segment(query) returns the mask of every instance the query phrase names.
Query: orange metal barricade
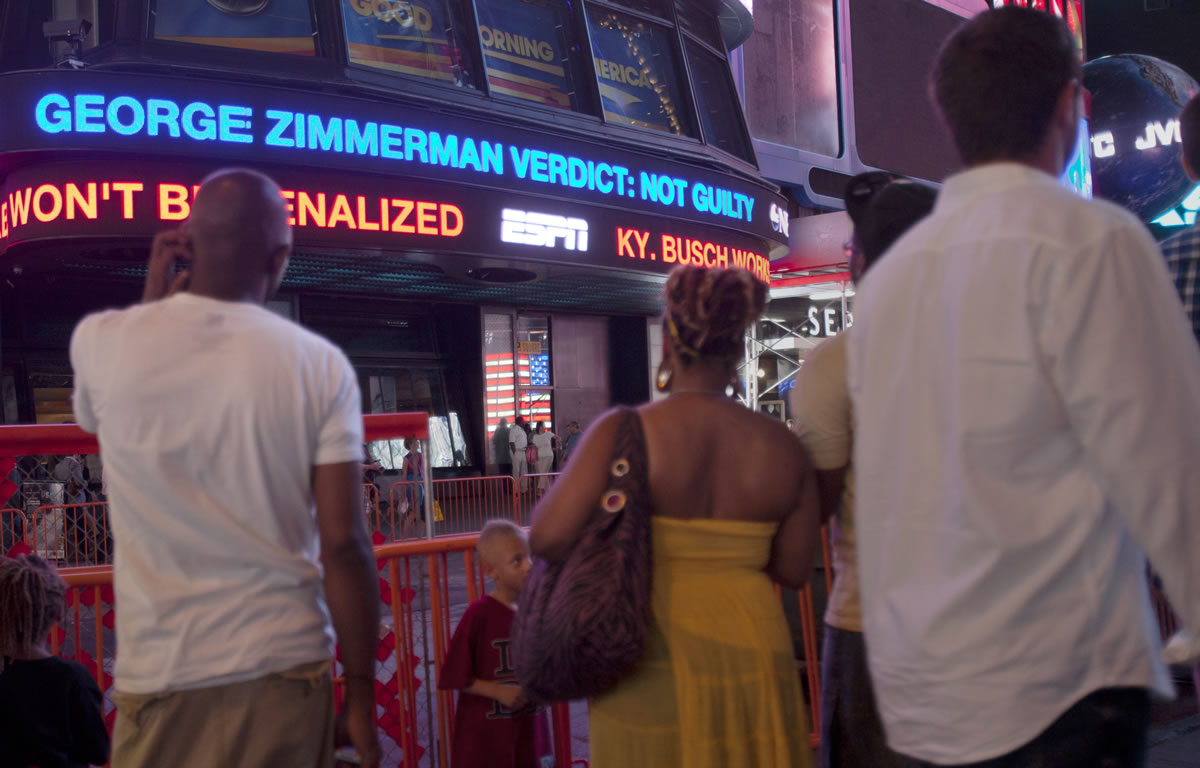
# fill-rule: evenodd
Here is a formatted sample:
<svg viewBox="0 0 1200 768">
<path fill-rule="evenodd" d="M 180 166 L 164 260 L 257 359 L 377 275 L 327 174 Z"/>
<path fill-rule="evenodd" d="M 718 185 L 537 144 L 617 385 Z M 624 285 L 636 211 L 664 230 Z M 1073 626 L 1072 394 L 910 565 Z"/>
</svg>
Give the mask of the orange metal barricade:
<svg viewBox="0 0 1200 768">
<path fill-rule="evenodd" d="M 514 501 L 513 480 L 508 476 L 444 479 L 432 481 L 435 520 L 432 521 L 432 535 L 436 537 L 478 532 L 488 519 L 499 518 L 514 520 L 520 524 L 528 524 L 528 514 L 522 515 L 520 506 Z M 419 481 L 403 481 L 391 485 L 387 504 L 381 506 L 373 528 L 381 533 L 386 541 L 400 541 L 427 537 L 427 531 L 423 515 L 423 484 Z"/>
<path fill-rule="evenodd" d="M 528 525 L 535 493 L 520 494 L 511 476 L 433 481 L 428 486 L 445 519 L 433 526 L 434 539 L 421 541 L 426 529 L 412 525 L 411 537 L 399 520 L 400 502 L 412 494 L 419 506 L 420 489 L 415 482 L 393 485 L 385 505 L 378 490 L 366 490 L 365 512 L 371 520 L 380 574 L 381 597 L 385 606 L 378 653 L 377 714 L 389 766 L 447 768 L 453 733 L 453 693 L 436 691 L 437 671 L 444 659 L 452 632 L 466 605 L 484 593 L 485 581 L 474 551 L 477 536 L 472 533 L 490 517 L 504 517 Z M 70 587 L 66 617 L 49 639 L 54 652 L 81 662 L 92 672 L 105 696 L 104 713 L 111 728 L 116 713 L 110 697 L 115 646 L 115 615 L 111 565 L 91 565 L 61 570 Z M 98 450 L 93 438 L 70 426 L 0 427 L 0 456 L 41 456 Z M 814 590 L 820 581 L 807 585 L 799 594 L 801 645 L 806 667 L 801 678 L 810 706 L 809 739 L 817 746 L 820 711 L 819 651 Z M 90 510 L 97 523 L 96 530 L 107 535 L 107 514 L 102 503 L 82 505 L 42 505 L 30 515 L 17 508 L 0 509 L 0 531 L 23 529 L 25 540 L 34 550 L 51 546 L 37 527 L 53 530 L 68 511 Z M 364 418 L 369 441 L 399 434 L 427 437 L 427 429 L 414 424 L 416 417 L 403 414 Z M 571 757 L 570 711 L 565 704 L 552 710 L 554 748 L 559 768 L 584 761 Z M 79 564 L 109 556 L 109 542 L 95 539 L 68 556 L 63 536 L 64 562 Z M 1164 638 L 1176 629 L 1177 622 L 1163 594 L 1152 586 L 1152 593 Z M 829 543 L 822 530 L 826 591 L 833 579 Z"/>
<path fill-rule="evenodd" d="M 375 551 L 381 574 L 381 594 L 385 607 L 377 659 L 377 715 L 387 766 L 447 768 L 453 733 L 454 692 L 436 691 L 437 673 L 444 661 L 452 633 L 466 605 L 483 594 L 483 578 L 474 553 L 477 534 L 379 545 Z M 111 697 L 111 671 L 115 648 L 114 625 L 115 615 L 110 566 L 62 569 L 69 586 L 67 616 L 62 627 L 56 627 L 51 636 L 52 652 L 81 662 L 92 672 L 105 696 L 105 717 L 110 729 L 116 716 Z M 569 705 L 561 704 L 551 708 L 550 719 L 558 766 L 572 764 Z M 340 664 L 335 664 L 335 679 L 341 675 Z"/>
<path fill-rule="evenodd" d="M 43 505 L 33 512 L 26 540 L 32 550 L 47 559 L 72 567 L 106 564 L 111 562 L 111 535 L 109 530 L 107 504 L 103 502 L 92 502 L 83 504 Z"/>
<path fill-rule="evenodd" d="M 19 542 L 27 542 L 29 527 L 27 518 L 22 510 L 11 508 L 0 508 L 0 554 L 4 554 Z"/>
<path fill-rule="evenodd" d="M 372 483 L 362 483 L 362 501 L 364 512 L 368 521 L 369 526 L 373 520 L 378 520 L 379 516 L 380 502 L 380 496 L 378 487 Z"/>
</svg>

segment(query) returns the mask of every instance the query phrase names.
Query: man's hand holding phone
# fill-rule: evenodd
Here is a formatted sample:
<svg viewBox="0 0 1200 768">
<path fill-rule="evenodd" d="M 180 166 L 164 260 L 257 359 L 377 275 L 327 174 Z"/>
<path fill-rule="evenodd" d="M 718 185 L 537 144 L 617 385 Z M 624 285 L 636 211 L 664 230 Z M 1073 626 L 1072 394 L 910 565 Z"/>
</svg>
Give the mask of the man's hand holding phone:
<svg viewBox="0 0 1200 768">
<path fill-rule="evenodd" d="M 164 299 L 182 290 L 186 290 L 190 277 L 190 271 L 183 271 L 176 274 L 176 265 L 190 265 L 192 258 L 190 240 L 183 226 L 179 228 L 157 233 L 153 241 L 142 301 L 147 303 Z"/>
</svg>

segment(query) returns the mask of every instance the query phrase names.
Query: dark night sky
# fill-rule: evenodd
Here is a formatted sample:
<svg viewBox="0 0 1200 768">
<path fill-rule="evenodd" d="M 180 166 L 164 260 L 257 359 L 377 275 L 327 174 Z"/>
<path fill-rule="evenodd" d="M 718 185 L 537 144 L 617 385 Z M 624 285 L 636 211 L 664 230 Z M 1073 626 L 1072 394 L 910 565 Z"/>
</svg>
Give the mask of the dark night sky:
<svg viewBox="0 0 1200 768">
<path fill-rule="evenodd" d="M 1200 81 L 1200 0 L 1151 0 L 1150 5 L 1170 4 L 1170 9 L 1146 12 L 1144 0 L 1085 0 L 1085 15 L 1087 54 L 1089 59 L 1120 53 L 1139 53 L 1151 55 L 1175 64 Z"/>
</svg>

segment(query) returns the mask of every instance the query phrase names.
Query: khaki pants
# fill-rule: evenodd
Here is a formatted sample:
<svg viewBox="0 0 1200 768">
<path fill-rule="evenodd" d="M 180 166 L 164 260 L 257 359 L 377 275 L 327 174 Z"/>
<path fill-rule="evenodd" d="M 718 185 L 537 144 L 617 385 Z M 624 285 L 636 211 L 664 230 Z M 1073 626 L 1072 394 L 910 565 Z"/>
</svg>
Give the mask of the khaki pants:
<svg viewBox="0 0 1200 768">
<path fill-rule="evenodd" d="M 333 764 L 333 698 L 328 661 L 301 666 L 253 680 L 198 689 L 152 694 L 112 694 L 117 710 L 111 768 L 331 768 Z"/>
</svg>

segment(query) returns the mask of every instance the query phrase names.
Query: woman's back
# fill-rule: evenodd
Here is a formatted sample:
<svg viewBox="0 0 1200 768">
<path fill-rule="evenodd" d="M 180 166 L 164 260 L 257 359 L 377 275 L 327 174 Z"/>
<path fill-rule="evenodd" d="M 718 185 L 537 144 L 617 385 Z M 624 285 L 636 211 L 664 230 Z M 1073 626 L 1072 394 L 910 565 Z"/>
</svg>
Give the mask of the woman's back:
<svg viewBox="0 0 1200 768">
<path fill-rule="evenodd" d="M 804 481 L 810 471 L 810 463 L 799 441 L 779 422 L 749 410 L 734 400 L 714 394 L 685 392 L 674 394 L 664 400 L 640 409 L 646 438 L 653 513 L 661 517 L 778 522 L 800 505 Z"/>
<path fill-rule="evenodd" d="M 815 478 L 803 448 L 782 424 L 747 409 L 724 395 L 744 351 L 744 330 L 762 312 L 767 287 L 743 271 L 683 267 L 672 272 L 665 294 L 663 361 L 656 380 L 659 389 L 670 393 L 666 400 L 639 408 L 646 444 L 644 472 L 650 500 L 653 575 L 650 619 L 644 657 L 634 673 L 611 691 L 594 699 L 591 709 L 591 750 L 595 768 L 642 765 L 658 768 L 795 768 L 809 764 L 808 731 L 790 635 L 772 581 L 799 587 L 809 575 L 818 538 Z M 600 418 L 587 433 L 563 474 L 535 511 L 531 542 L 534 554 L 554 561 L 566 557 L 595 516 L 600 499 L 609 500 L 612 473 L 623 464 L 615 454 L 626 419 L 615 411 Z"/>
</svg>

